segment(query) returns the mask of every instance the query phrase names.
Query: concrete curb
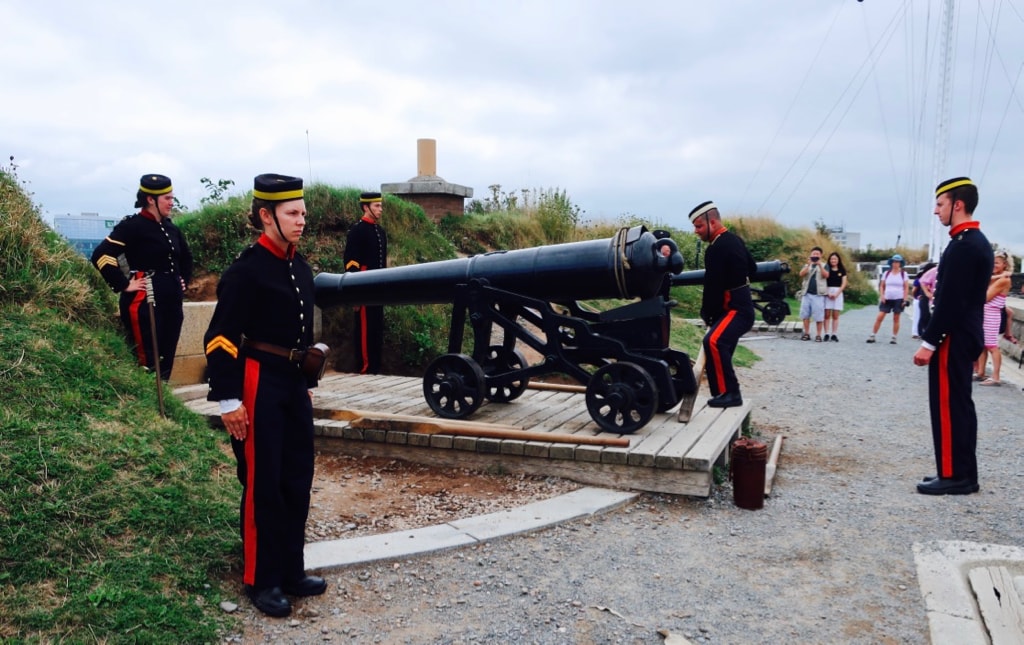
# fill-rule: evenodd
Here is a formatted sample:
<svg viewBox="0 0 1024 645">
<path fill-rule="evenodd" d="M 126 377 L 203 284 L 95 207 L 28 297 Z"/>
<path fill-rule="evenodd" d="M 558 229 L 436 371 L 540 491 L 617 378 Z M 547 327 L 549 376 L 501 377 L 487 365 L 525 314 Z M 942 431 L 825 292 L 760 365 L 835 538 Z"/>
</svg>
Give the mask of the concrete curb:
<svg viewBox="0 0 1024 645">
<path fill-rule="evenodd" d="M 591 487 L 586 487 L 563 495 L 513 509 L 419 529 L 307 544 L 305 548 L 305 565 L 308 570 L 337 568 L 373 562 L 398 559 L 456 548 L 494 539 L 537 530 L 568 521 L 608 511 L 624 505 L 638 497 L 637 493 Z"/>
<path fill-rule="evenodd" d="M 931 643 L 956 643 L 964 645 L 987 645 L 990 641 L 984 617 L 979 613 L 968 577 L 972 568 L 992 565 L 1006 567 L 1017 578 L 1024 580 L 1024 551 L 1016 547 L 959 541 L 935 541 L 914 544 L 913 549 L 921 593 L 924 599 L 929 623 Z"/>
</svg>

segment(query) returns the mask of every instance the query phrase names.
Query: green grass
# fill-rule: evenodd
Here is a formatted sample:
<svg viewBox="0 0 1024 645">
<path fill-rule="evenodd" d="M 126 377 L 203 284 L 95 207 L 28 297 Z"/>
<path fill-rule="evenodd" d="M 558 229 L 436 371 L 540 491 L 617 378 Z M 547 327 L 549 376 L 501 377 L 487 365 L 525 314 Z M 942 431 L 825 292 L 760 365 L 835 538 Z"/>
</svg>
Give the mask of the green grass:
<svg viewBox="0 0 1024 645">
<path fill-rule="evenodd" d="M 220 601 L 225 574 L 239 563 L 237 528 L 237 482 L 221 436 L 173 397 L 166 397 L 167 419 L 160 418 L 154 378 L 132 364 L 122 337 L 109 330 L 96 330 L 60 320 L 60 313 L 50 310 L 30 312 L 7 306 L 0 324 L 0 473 L 0 640 L 179 643 L 215 641 L 225 615 L 211 609 Z"/>
</svg>

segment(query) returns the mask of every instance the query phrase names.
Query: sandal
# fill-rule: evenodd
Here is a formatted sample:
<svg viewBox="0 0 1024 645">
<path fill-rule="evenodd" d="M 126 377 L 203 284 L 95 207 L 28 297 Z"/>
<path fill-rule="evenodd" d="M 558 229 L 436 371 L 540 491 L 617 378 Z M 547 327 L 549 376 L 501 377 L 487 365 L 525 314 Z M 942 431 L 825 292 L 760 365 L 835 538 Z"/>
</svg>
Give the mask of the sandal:
<svg viewBox="0 0 1024 645">
<path fill-rule="evenodd" d="M 972 378 L 972 380 L 976 382 L 980 382 L 986 380 L 986 377 L 981 375 L 975 374 L 974 374 Z"/>
<path fill-rule="evenodd" d="M 997 381 L 990 378 L 988 378 L 981 382 L 980 383 L 981 386 L 1001 386 L 1001 381 Z"/>
<path fill-rule="evenodd" d="M 810 340 L 810 336 L 807 334 L 803 334 L 800 340 L 804 341 L 808 341 Z"/>
<path fill-rule="evenodd" d="M 815 342 L 822 342 L 822 338 L 820 335 L 815 337 Z"/>
</svg>

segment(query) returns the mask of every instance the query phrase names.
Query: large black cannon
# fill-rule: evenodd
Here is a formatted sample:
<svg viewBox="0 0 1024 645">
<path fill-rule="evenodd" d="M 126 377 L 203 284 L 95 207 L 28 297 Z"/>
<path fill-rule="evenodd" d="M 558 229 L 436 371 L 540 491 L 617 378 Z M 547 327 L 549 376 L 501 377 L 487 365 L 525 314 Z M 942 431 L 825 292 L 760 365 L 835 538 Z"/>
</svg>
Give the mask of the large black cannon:
<svg viewBox="0 0 1024 645">
<path fill-rule="evenodd" d="M 775 260 L 756 263 L 756 273 L 751 278 L 751 284 L 763 283 L 762 287 L 751 287 L 752 297 L 755 309 L 761 312 L 763 320 L 770 325 L 778 325 L 792 312 L 785 298 L 786 294 L 785 285 L 782 281 L 782 276 L 790 271 L 789 264 L 781 261 Z M 705 270 L 693 270 L 681 272 L 670 277 L 670 286 L 694 286 L 704 284 Z"/>
<path fill-rule="evenodd" d="M 586 386 L 586 404 L 593 419 L 604 430 L 628 434 L 644 426 L 657 411 L 667 411 L 697 388 L 688 354 L 669 348 L 670 310 L 676 303 L 667 299 L 669 277 L 683 269 L 683 259 L 674 240 L 656 236 L 642 227 L 621 230 L 613 238 L 482 254 L 473 257 L 345 274 L 321 273 L 315 277 L 316 300 L 319 307 L 454 303 L 447 352 L 430 363 L 423 380 L 424 397 L 433 411 L 443 418 L 466 418 L 479 408 L 485 398 L 494 402 L 511 402 L 524 392 L 531 377 L 555 373 L 566 374 Z M 635 301 L 603 312 L 586 311 L 578 300 L 627 299 Z M 518 340 L 538 352 L 544 360 L 530 366 L 515 346 Z M 474 335 L 472 355 L 462 353 L 464 328 L 467 318 Z M 495 326 L 502 330 L 500 343 L 491 341 Z"/>
</svg>

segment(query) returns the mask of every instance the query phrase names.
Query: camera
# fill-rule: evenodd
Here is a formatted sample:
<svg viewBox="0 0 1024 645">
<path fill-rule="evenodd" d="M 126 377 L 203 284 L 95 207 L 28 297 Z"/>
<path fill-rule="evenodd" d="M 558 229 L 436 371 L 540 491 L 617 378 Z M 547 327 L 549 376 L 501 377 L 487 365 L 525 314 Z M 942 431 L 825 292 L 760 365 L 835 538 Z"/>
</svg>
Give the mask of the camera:
<svg viewBox="0 0 1024 645">
<path fill-rule="evenodd" d="M 813 264 L 820 262 L 821 258 L 819 257 L 810 257 L 810 262 Z"/>
</svg>

